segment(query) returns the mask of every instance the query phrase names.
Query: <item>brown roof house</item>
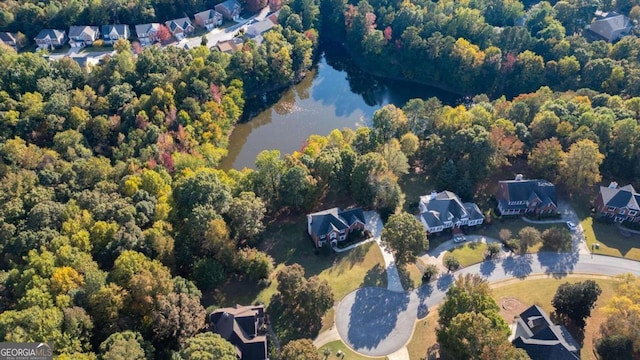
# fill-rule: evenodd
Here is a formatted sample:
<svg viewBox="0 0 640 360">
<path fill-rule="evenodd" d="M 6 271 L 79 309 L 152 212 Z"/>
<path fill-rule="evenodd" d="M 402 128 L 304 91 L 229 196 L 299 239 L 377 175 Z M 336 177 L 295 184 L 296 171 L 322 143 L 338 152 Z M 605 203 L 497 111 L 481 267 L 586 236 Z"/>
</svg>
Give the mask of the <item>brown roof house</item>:
<svg viewBox="0 0 640 360">
<path fill-rule="evenodd" d="M 534 305 L 521 313 L 516 321 L 512 344 L 516 347 L 525 350 L 532 360 L 576 360 L 580 359 L 580 346 L 563 325 L 554 325 L 545 312 L 538 305 Z"/>
<path fill-rule="evenodd" d="M 215 10 L 223 15 L 224 18 L 228 20 L 237 20 L 242 9 L 242 8 L 239 2 L 235 0 L 227 0 L 219 4 L 215 5 Z"/>
<path fill-rule="evenodd" d="M 97 40 L 100 39 L 100 32 L 97 26 L 71 26 L 68 33 L 69 41 L 71 47 L 83 47 L 91 45 Z"/>
<path fill-rule="evenodd" d="M 223 21 L 223 15 L 220 13 L 212 9 L 210 9 L 194 14 L 194 22 L 199 26 L 210 30 L 218 26 L 222 25 Z"/>
<path fill-rule="evenodd" d="M 338 242 L 346 240 L 348 234 L 353 231 L 358 230 L 364 230 L 365 226 L 365 221 L 364 214 L 361 208 L 357 208 L 346 210 L 341 210 L 337 208 L 330 209 L 310 214 L 307 215 L 308 227 L 308 232 L 317 247 L 322 247 L 328 241 L 331 246 L 337 246 Z"/>
<path fill-rule="evenodd" d="M 434 191 L 429 195 L 421 196 L 419 205 L 420 211 L 420 220 L 428 233 L 437 233 L 450 228 L 458 228 L 462 226 L 470 226 L 481 225 L 485 218 L 481 211 L 475 203 L 463 203 L 455 193 L 448 191 L 443 191 L 439 193 Z"/>
<path fill-rule="evenodd" d="M 232 54 L 243 47 L 244 41 L 242 38 L 236 37 L 226 41 L 222 41 L 218 42 L 216 46 L 218 50 L 225 53 Z"/>
<path fill-rule="evenodd" d="M 629 34 L 633 27 L 633 25 L 628 17 L 614 12 L 607 13 L 599 13 L 601 16 L 596 17 L 588 27 L 591 32 L 601 38 L 609 42 L 614 42 Z"/>
<path fill-rule="evenodd" d="M 138 39 L 143 46 L 151 45 L 159 40 L 157 33 L 161 25 L 162 24 L 156 23 L 150 23 L 146 24 L 135 25 L 135 28 Z"/>
<path fill-rule="evenodd" d="M 246 306 L 236 305 L 236 307 L 219 309 L 213 312 L 209 318 L 212 330 L 231 343 L 235 346 L 238 359 L 243 360 L 269 360 L 266 332 L 266 316 L 264 310 L 264 305 Z"/>
<path fill-rule="evenodd" d="M 626 221 L 635 222 L 640 222 L 640 196 L 630 184 L 619 188 L 617 182 L 613 182 L 607 187 L 601 186 L 600 191 L 595 200 L 595 207 L 602 216 L 610 218 L 617 222 L 622 222 Z"/>
<path fill-rule="evenodd" d="M 48 49 L 57 48 L 62 46 L 66 43 L 68 39 L 65 30 L 47 29 L 42 29 L 34 39 L 39 49 Z"/>
<path fill-rule="evenodd" d="M 518 174 L 514 180 L 507 180 L 499 181 L 499 185 L 496 197 L 498 204 L 498 209 L 502 215 L 540 214 L 551 214 L 557 212 L 557 200 L 555 186 L 547 180 L 539 179 L 531 179 L 527 180 L 523 179 L 523 175 Z"/>
</svg>

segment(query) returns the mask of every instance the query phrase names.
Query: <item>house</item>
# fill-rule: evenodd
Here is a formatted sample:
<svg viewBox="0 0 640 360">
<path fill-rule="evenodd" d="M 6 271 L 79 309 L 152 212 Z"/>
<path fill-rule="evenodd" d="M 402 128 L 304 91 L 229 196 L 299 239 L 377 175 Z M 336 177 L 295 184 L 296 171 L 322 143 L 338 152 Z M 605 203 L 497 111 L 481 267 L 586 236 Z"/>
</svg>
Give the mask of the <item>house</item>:
<svg viewBox="0 0 640 360">
<path fill-rule="evenodd" d="M 247 26 L 245 33 L 249 38 L 255 38 L 270 30 L 275 26 L 274 22 L 271 19 L 267 18 L 263 20 L 255 22 Z"/>
<path fill-rule="evenodd" d="M 218 26 L 222 25 L 223 21 L 223 15 L 220 13 L 212 9 L 210 9 L 194 14 L 194 22 L 199 26 L 210 30 Z"/>
<path fill-rule="evenodd" d="M 518 215 L 530 213 L 535 214 L 551 214 L 557 212 L 557 202 L 555 186 L 546 180 L 540 179 L 523 180 L 523 175 L 517 174 L 515 180 L 509 180 L 499 181 L 499 185 L 496 197 L 498 204 L 498 209 L 502 215 Z"/>
<path fill-rule="evenodd" d="M 268 360 L 268 354 L 264 306 L 265 305 L 245 306 L 236 305 L 236 307 L 218 309 L 211 314 L 209 318 L 210 325 L 213 331 L 231 343 L 235 346 L 238 359 L 243 360 Z"/>
<path fill-rule="evenodd" d="M 236 20 L 239 16 L 242 9 L 240 3 L 235 0 L 227 0 L 219 4 L 215 5 L 215 10 L 223 15 L 224 18 L 228 20 Z"/>
<path fill-rule="evenodd" d="M 105 44 L 111 44 L 115 43 L 118 39 L 129 39 L 130 35 L 130 30 L 128 25 L 120 24 L 116 25 L 103 25 L 101 31 L 103 40 Z"/>
<path fill-rule="evenodd" d="M 364 214 L 361 208 L 357 208 L 346 210 L 340 210 L 338 207 L 307 215 L 308 232 L 317 247 L 322 247 L 326 241 L 330 242 L 331 246 L 336 246 L 338 242 L 346 239 L 348 234 L 356 230 L 364 230 L 365 226 Z"/>
<path fill-rule="evenodd" d="M 190 34 L 194 32 L 195 29 L 191 22 L 189 18 L 186 17 L 167 21 L 165 24 L 171 33 L 176 39 L 181 40 Z"/>
<path fill-rule="evenodd" d="M 607 187 L 601 186 L 600 191 L 595 200 L 595 206 L 597 210 L 602 216 L 610 218 L 617 222 L 629 221 L 632 222 L 640 222 L 640 196 L 630 184 L 619 188 L 617 182 L 613 182 Z"/>
<path fill-rule="evenodd" d="M 517 348 L 524 349 L 532 360 L 565 360 L 580 359 L 580 346 L 563 325 L 554 325 L 545 312 L 538 305 L 534 305 L 521 313 L 516 321 L 512 344 Z"/>
<path fill-rule="evenodd" d="M 3 44 L 8 46 L 12 48 L 17 51 L 20 47 L 19 41 L 18 40 L 18 36 L 16 33 L 4 32 L 0 32 L 0 44 Z"/>
<path fill-rule="evenodd" d="M 222 41 L 218 42 L 216 46 L 218 50 L 225 53 L 232 54 L 242 47 L 244 43 L 243 39 L 237 37 L 227 41 Z"/>
<path fill-rule="evenodd" d="M 159 39 L 157 33 L 160 28 L 161 24 L 157 23 L 150 23 L 146 24 L 135 25 L 135 28 L 138 39 L 143 46 L 149 45 L 158 41 Z"/>
<path fill-rule="evenodd" d="M 439 193 L 432 191 L 430 195 L 421 196 L 419 206 L 421 214 L 420 219 L 428 233 L 437 233 L 449 228 L 458 228 L 462 226 L 473 226 L 482 224 L 485 217 L 475 203 L 463 203 L 455 193 L 448 191 L 443 191 Z"/>
<path fill-rule="evenodd" d="M 598 15 L 587 28 L 597 36 L 609 42 L 614 42 L 629 34 L 633 26 L 630 20 L 627 16 L 619 14 L 615 12 L 604 13 L 599 13 L 595 14 Z"/>
<path fill-rule="evenodd" d="M 100 32 L 97 26 L 71 26 L 68 33 L 69 41 L 71 47 L 84 47 L 92 44 L 100 38 Z"/>
<path fill-rule="evenodd" d="M 44 49 L 48 49 L 60 47 L 66 43 L 68 39 L 65 30 L 49 29 L 42 29 L 34 39 L 39 48 Z"/>
</svg>

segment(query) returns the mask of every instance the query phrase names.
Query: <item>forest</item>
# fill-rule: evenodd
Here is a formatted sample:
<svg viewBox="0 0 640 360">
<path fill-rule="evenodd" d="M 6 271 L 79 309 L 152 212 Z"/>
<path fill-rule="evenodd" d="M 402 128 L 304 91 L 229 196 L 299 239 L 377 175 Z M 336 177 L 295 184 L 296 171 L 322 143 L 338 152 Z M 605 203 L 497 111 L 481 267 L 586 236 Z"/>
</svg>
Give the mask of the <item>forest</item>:
<svg viewBox="0 0 640 360">
<path fill-rule="evenodd" d="M 278 27 L 265 35 L 261 46 L 249 41 L 232 56 L 202 47 L 190 49 L 148 47 L 135 56 L 128 41 L 115 44 L 116 53 L 87 72 L 70 59 L 50 62 L 38 54 L 0 48 L 0 337 L 6 341 L 52 341 L 60 359 L 198 359 L 199 349 L 225 346 L 222 340 L 205 331 L 207 311 L 201 304 L 202 295 L 236 279 L 245 279 L 262 288 L 273 278 L 274 260 L 258 247 L 266 227 L 289 214 L 306 214 L 331 193 L 342 193 L 364 208 L 379 210 L 385 217 L 401 210 L 407 200 L 398 180 L 413 166 L 420 166 L 441 188 L 457 192 L 465 201 L 475 198 L 478 183 L 519 161 L 527 166 L 529 176 L 561 182 L 569 191 L 583 192 L 606 178 L 627 183 L 640 178 L 640 90 L 636 89 L 638 39 L 632 35 L 613 45 L 600 41 L 588 42 L 575 33 L 577 16 L 560 16 L 561 3 L 579 7 L 577 2 L 523 4 L 516 1 L 473 2 L 431 1 L 349 4 L 333 0 L 296 0 L 283 4 Z M 435 98 L 411 100 L 401 108 L 389 104 L 375 112 L 371 127 L 335 130 L 324 136 L 312 135 L 299 152 L 284 155 L 273 149 L 257 156 L 254 169 L 221 171 L 217 166 L 226 152 L 228 135 L 255 94 L 287 85 L 304 75 L 318 53 L 320 37 L 333 37 L 344 31 L 349 49 L 373 71 L 444 83 L 474 95 L 468 104 L 449 107 Z M 320 318 L 335 301 L 325 281 L 304 278 L 304 270 L 292 265 L 277 274 L 278 288 L 270 306 L 277 335 L 287 341 L 313 337 L 320 327 Z M 80 19 L 101 6 L 111 8 L 119 2 L 15 2 L 1 4 L 0 27 L 23 30 L 30 11 L 40 11 L 43 26 L 73 8 Z M 149 1 L 144 8 L 122 7 L 119 16 L 140 16 L 150 9 L 167 15 L 204 4 Z M 530 20 L 525 27 L 515 28 L 512 23 L 526 13 Z M 610 325 L 606 336 L 615 337 L 628 330 Z M 636 3 L 614 5 L 633 11 Z M 498 37 L 491 26 L 505 27 Z"/>
</svg>

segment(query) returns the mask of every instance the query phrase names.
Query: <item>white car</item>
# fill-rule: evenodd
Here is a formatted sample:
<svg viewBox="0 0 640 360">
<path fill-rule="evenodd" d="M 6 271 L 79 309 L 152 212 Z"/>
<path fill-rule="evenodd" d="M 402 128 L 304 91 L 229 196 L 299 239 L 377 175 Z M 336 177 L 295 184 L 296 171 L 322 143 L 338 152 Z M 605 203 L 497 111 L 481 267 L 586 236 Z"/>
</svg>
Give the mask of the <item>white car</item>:
<svg viewBox="0 0 640 360">
<path fill-rule="evenodd" d="M 574 223 L 570 221 L 567 221 L 566 223 L 568 228 L 570 229 L 568 230 L 575 231 L 577 229 L 577 225 Z"/>
<path fill-rule="evenodd" d="M 466 241 L 466 238 L 462 235 L 458 235 L 454 237 L 453 240 L 454 243 L 460 243 Z"/>
</svg>

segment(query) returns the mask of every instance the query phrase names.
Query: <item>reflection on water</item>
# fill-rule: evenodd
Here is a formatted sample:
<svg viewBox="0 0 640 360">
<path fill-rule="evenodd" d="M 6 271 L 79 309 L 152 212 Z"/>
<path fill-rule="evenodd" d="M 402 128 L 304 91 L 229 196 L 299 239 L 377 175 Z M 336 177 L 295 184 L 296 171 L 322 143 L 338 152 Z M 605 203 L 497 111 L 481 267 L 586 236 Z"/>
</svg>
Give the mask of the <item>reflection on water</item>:
<svg viewBox="0 0 640 360">
<path fill-rule="evenodd" d="M 298 84 L 286 90 L 268 94 L 261 98 L 247 100 L 245 112 L 246 119 L 235 127 L 229 141 L 229 154 L 221 163 L 222 169 L 253 167 L 256 155 L 265 149 L 278 149 L 284 154 L 299 150 L 310 134 L 326 135 L 332 130 L 347 127 L 355 128 L 370 123 L 373 113 L 382 106 L 391 103 L 402 107 L 410 98 L 421 98 L 425 99 L 436 96 L 444 103 L 453 104 L 457 99 L 457 95 L 445 92 L 434 88 L 397 81 L 377 79 L 357 69 L 344 54 L 344 50 L 338 47 L 326 47 L 316 67 Z"/>
</svg>

